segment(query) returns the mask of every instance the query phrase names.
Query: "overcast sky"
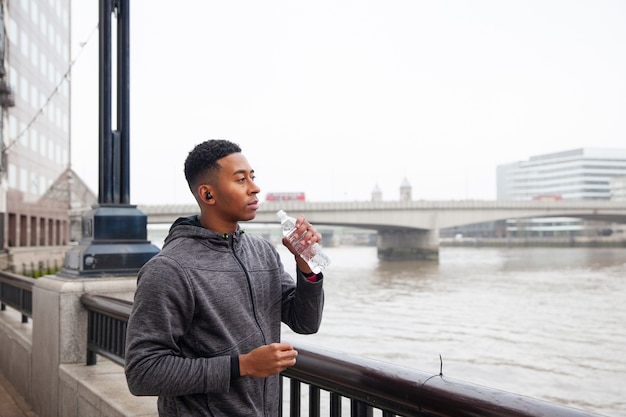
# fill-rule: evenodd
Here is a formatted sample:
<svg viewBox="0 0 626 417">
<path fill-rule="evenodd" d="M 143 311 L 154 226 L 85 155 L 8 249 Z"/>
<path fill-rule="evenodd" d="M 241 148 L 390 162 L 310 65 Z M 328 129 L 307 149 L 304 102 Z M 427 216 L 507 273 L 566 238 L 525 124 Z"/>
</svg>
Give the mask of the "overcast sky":
<svg viewBox="0 0 626 417">
<path fill-rule="evenodd" d="M 397 200 L 404 177 L 412 184 L 414 200 L 496 199 L 496 166 L 541 154 L 583 147 L 626 148 L 626 0 L 474 0 L 470 1 L 368 0 L 269 1 L 131 0 L 131 204 L 169 204 L 194 203 L 183 176 L 183 160 L 195 144 L 210 138 L 224 138 L 239 143 L 256 172 L 263 199 L 268 192 L 303 191 L 309 201 L 370 200 L 372 190 L 378 185 L 385 200 Z M 76 59 L 72 74 L 72 167 L 96 193 L 98 185 L 98 39 L 98 1 L 72 0 L 73 55 Z"/>
</svg>

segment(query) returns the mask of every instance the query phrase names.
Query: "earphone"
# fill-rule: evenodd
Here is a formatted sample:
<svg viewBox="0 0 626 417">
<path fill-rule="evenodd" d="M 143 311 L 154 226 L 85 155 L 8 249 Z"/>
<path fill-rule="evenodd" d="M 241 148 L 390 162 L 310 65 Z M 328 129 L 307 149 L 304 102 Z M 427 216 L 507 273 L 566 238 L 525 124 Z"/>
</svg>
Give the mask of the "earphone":
<svg viewBox="0 0 626 417">
<path fill-rule="evenodd" d="M 207 192 L 205 196 L 206 200 L 209 200 L 213 198 L 210 192 Z"/>
</svg>

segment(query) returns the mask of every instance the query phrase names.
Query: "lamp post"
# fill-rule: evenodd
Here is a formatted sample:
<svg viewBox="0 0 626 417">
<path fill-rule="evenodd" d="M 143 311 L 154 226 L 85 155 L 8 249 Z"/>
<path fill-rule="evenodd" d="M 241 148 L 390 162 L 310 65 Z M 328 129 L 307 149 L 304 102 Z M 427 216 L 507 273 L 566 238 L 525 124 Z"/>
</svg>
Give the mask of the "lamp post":
<svg viewBox="0 0 626 417">
<path fill-rule="evenodd" d="M 66 253 L 64 267 L 58 275 L 78 278 L 108 276 L 132 275 L 137 273 L 144 263 L 160 250 L 147 240 L 147 216 L 130 203 L 129 112 L 130 79 L 129 50 L 129 0 L 100 0 L 99 29 L 99 183 L 98 204 L 83 216 L 81 242 Z M 115 12 L 117 22 L 116 97 L 116 130 L 112 126 L 113 122 L 112 95 L 113 88 L 112 31 L 112 16 Z"/>
</svg>

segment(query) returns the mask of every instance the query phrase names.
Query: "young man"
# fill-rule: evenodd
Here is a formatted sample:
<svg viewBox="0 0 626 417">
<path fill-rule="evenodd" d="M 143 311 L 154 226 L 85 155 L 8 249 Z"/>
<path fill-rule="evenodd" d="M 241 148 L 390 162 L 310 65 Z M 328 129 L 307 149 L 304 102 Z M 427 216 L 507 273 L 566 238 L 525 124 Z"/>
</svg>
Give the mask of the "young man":
<svg viewBox="0 0 626 417">
<path fill-rule="evenodd" d="M 279 373 L 295 364 L 297 353 L 290 344 L 280 341 L 281 320 L 298 333 L 309 334 L 317 332 L 320 325 L 323 307 L 322 274 L 313 274 L 307 263 L 299 257 L 286 239 L 282 242 L 295 256 L 297 268 L 295 281 L 284 269 L 276 249 L 266 240 L 243 231 L 238 222 L 254 219 L 257 209 L 259 188 L 255 183 L 254 172 L 238 145 L 224 140 L 209 140 L 198 145 L 190 152 L 185 162 L 185 177 L 200 208 L 200 215 L 176 219 L 165 240 L 162 251 L 145 264 L 139 273 L 132 313 L 128 322 L 125 371 L 130 391 L 135 395 L 158 395 L 159 416 L 193 417 L 208 416 L 277 416 L 279 408 Z M 297 220 L 297 232 L 306 244 L 321 242 L 321 234 L 300 215 Z"/>
</svg>

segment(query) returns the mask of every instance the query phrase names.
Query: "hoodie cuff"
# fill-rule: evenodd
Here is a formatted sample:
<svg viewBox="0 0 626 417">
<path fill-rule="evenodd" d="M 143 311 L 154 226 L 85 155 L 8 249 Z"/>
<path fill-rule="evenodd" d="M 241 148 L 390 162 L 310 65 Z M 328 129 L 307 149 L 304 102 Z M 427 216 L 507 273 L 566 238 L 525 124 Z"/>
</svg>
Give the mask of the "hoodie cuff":
<svg viewBox="0 0 626 417">
<path fill-rule="evenodd" d="M 231 365 L 230 369 L 231 383 L 240 377 L 240 372 L 239 357 L 238 355 L 234 355 L 232 356 L 231 357 Z"/>
<path fill-rule="evenodd" d="M 301 271 L 307 281 L 312 282 L 318 282 L 323 276 L 321 273 L 317 274 L 313 272 L 309 273 L 305 273 Z"/>
</svg>

